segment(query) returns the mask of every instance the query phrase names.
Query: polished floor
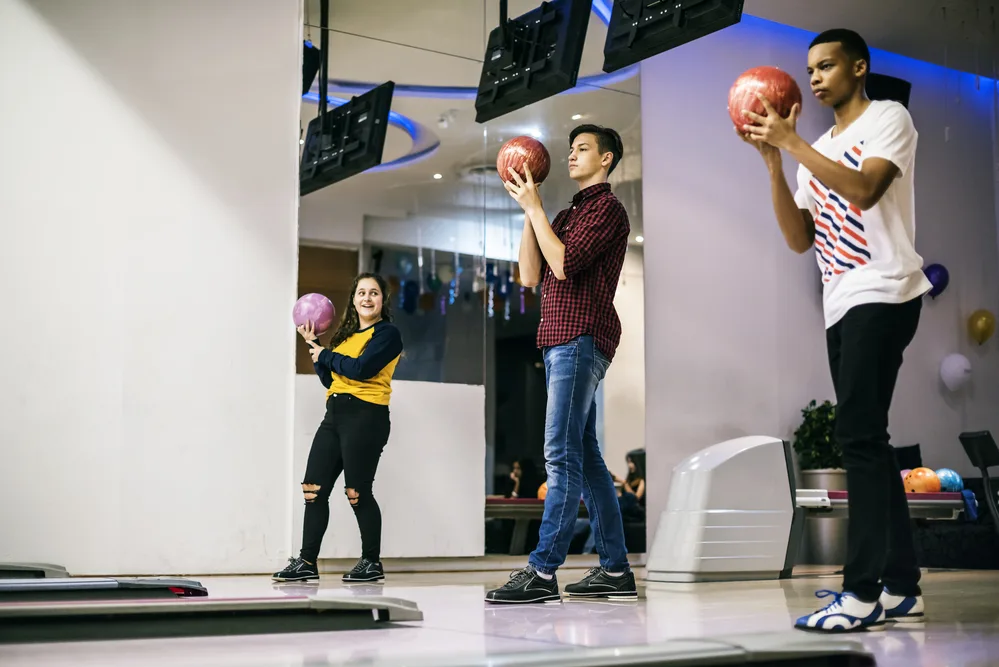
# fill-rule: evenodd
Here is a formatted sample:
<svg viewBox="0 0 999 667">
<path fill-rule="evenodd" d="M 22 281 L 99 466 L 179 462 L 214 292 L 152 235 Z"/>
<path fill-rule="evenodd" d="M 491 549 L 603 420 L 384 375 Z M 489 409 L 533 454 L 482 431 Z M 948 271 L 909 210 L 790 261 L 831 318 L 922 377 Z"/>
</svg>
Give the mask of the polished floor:
<svg viewBox="0 0 999 667">
<path fill-rule="evenodd" d="M 275 584 L 265 577 L 198 577 L 213 597 L 242 597 L 320 595 L 384 595 L 416 601 L 425 614 L 424 621 L 387 629 L 204 638 L 8 645 L 0 647 L 0 663 L 3 667 L 62 665 L 190 665 L 246 667 L 348 665 L 512 664 L 529 655 L 585 656 L 596 647 L 605 655 L 631 647 L 651 647 L 670 641 L 787 633 L 795 618 L 816 608 L 815 589 L 837 588 L 839 577 L 812 570 L 781 582 L 748 582 L 732 584 L 648 585 L 637 603 L 567 602 L 534 606 L 496 607 L 483 603 L 484 591 L 505 581 L 507 572 L 476 572 L 391 575 L 386 584 L 343 587 L 336 576 L 329 576 L 320 584 Z M 999 665 L 999 572 L 936 571 L 923 576 L 929 614 L 924 624 L 891 627 L 882 632 L 848 636 L 875 655 L 878 664 L 917 667 Z M 560 571 L 560 584 L 572 582 L 582 571 Z M 790 641 L 806 633 L 791 632 Z"/>
</svg>

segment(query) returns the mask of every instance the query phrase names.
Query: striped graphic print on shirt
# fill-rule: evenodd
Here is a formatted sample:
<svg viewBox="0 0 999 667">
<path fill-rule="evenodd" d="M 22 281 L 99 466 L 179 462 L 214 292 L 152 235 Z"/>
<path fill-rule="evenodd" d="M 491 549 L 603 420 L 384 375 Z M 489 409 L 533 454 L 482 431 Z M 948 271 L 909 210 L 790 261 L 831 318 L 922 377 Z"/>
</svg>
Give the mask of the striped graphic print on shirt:
<svg viewBox="0 0 999 667">
<path fill-rule="evenodd" d="M 821 181 L 813 175 L 809 181 L 816 207 L 814 212 L 815 228 L 815 247 L 817 263 L 823 275 L 823 282 L 829 282 L 833 276 L 840 275 L 851 269 L 866 265 L 872 260 L 864 228 L 862 211 L 857 207 L 832 191 Z M 842 154 L 838 162 L 856 169 L 860 169 L 863 141 Z"/>
</svg>

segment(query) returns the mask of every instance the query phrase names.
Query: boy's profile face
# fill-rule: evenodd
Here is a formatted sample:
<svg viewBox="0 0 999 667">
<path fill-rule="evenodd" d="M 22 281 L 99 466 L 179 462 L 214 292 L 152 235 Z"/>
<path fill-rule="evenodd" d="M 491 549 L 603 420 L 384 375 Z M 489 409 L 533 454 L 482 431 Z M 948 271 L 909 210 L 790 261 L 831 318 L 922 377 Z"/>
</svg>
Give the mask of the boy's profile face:
<svg viewBox="0 0 999 667">
<path fill-rule="evenodd" d="M 814 95 L 823 105 L 836 108 L 853 96 L 858 86 L 862 85 L 867 73 L 867 63 L 863 60 L 852 60 L 846 53 L 839 42 L 816 44 L 809 50 L 807 71 L 810 77 L 810 86 Z"/>
<path fill-rule="evenodd" d="M 599 172 L 601 168 L 609 167 L 613 158 L 612 153 L 600 154 L 596 135 L 589 133 L 581 133 L 575 139 L 570 149 L 568 164 L 570 179 L 586 181 Z"/>
</svg>

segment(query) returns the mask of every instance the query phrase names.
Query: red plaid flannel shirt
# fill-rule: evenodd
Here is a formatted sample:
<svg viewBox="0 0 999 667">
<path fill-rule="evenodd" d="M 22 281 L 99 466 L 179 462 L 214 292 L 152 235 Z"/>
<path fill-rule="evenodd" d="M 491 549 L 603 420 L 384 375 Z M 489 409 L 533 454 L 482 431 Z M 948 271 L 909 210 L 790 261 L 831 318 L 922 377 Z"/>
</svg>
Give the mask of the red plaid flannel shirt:
<svg viewBox="0 0 999 667">
<path fill-rule="evenodd" d="M 573 197 L 570 207 L 559 212 L 550 226 L 565 246 L 563 267 L 566 279 L 559 281 L 546 263 L 542 267 L 541 321 L 538 329 L 537 344 L 539 348 L 559 345 L 585 334 L 592 335 L 597 347 L 609 361 L 613 358 L 621 338 L 621 324 L 613 303 L 630 233 L 630 224 L 625 208 L 612 192 L 609 184 L 601 183 L 582 190 Z"/>
</svg>

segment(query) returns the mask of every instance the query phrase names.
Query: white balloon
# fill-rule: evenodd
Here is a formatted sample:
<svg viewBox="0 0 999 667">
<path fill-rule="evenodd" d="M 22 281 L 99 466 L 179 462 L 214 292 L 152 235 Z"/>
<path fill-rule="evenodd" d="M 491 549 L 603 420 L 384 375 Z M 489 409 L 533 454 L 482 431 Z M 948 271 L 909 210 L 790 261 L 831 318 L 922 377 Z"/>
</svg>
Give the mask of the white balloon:
<svg viewBox="0 0 999 667">
<path fill-rule="evenodd" d="M 962 387 L 970 380 L 971 374 L 971 365 L 968 359 L 963 355 L 955 353 L 949 355 L 943 359 L 940 368 L 940 376 L 943 382 L 949 390 L 953 392 L 958 390 Z"/>
</svg>

